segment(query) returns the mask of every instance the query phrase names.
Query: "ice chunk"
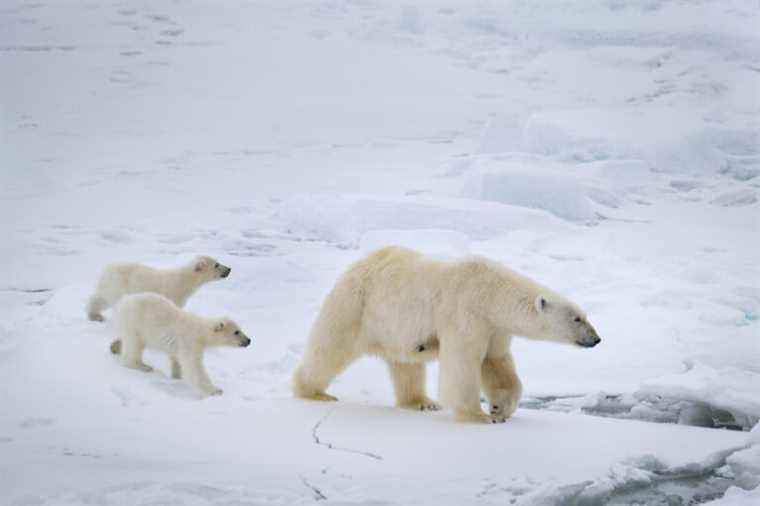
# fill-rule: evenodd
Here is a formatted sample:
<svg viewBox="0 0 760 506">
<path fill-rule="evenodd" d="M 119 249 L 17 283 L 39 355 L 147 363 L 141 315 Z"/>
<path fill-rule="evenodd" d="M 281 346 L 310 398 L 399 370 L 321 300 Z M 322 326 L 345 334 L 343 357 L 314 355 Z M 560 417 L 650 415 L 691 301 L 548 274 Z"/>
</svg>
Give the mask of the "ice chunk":
<svg viewBox="0 0 760 506">
<path fill-rule="evenodd" d="M 692 504 L 720 497 L 733 483 L 732 478 L 722 475 L 726 460 L 733 450 L 728 450 L 710 455 L 703 461 L 693 462 L 679 466 L 671 466 L 652 455 L 648 455 L 632 458 L 612 466 L 607 473 L 592 480 L 569 484 L 548 484 L 520 498 L 518 505 L 590 504 Z"/>
<path fill-rule="evenodd" d="M 722 194 L 710 202 L 713 204 L 725 207 L 735 207 L 753 204 L 757 202 L 756 192 L 749 189 L 741 189 Z"/>
<path fill-rule="evenodd" d="M 697 404 L 706 405 L 729 412 L 738 424 L 746 428 L 754 426 L 760 417 L 760 375 L 751 371 L 730 367 L 718 370 L 696 362 L 684 373 L 667 375 L 644 383 L 634 395 L 640 400 L 656 403 L 684 401 Z M 684 419 L 704 415 L 691 410 L 691 415 L 686 414 Z"/>
<path fill-rule="evenodd" d="M 294 196 L 282 202 L 277 211 L 277 217 L 284 222 L 284 227 L 290 232 L 310 240 L 318 240 L 352 248 L 359 246 L 361 237 L 368 231 L 383 230 L 449 230 L 473 239 L 483 239 L 518 229 L 552 228 L 562 223 L 551 216 L 528 209 L 472 200 L 421 196 L 391 197 L 356 195 L 303 194 Z M 452 239 L 461 243 L 462 235 L 457 239 Z"/>
<path fill-rule="evenodd" d="M 729 456 L 726 461 L 732 472 L 738 485 L 746 489 L 754 488 L 760 486 L 760 444 L 755 444 L 747 448 L 736 452 Z"/>
<path fill-rule="evenodd" d="M 525 169 L 509 164 L 495 171 L 485 171 L 474 174 L 466 181 L 462 196 L 478 199 L 544 210 L 564 219 L 579 222 L 588 222 L 593 220 L 595 216 L 582 186 L 573 178 L 559 173 L 555 170 L 542 170 L 536 167 Z"/>
<path fill-rule="evenodd" d="M 760 504 L 760 486 L 748 491 L 738 487 L 730 487 L 722 498 L 709 503 L 710 506 L 747 506 L 756 504 Z"/>
</svg>

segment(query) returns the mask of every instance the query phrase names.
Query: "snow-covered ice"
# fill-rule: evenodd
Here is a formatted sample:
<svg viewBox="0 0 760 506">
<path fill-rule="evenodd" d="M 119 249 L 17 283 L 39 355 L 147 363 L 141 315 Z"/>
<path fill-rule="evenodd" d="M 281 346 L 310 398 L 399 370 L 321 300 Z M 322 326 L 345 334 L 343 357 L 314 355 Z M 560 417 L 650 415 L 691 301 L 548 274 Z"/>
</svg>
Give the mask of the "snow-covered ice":
<svg viewBox="0 0 760 506">
<path fill-rule="evenodd" d="M 397 2 L 324 0 L 312 2 L 7 0 L 0 5 L 0 261 L 0 503 L 13 505 L 150 504 L 679 504 L 749 505 L 759 501 L 760 465 L 760 238 L 760 13 L 756 3 L 737 0 L 669 1 Z M 288 384 L 320 302 L 347 264 L 387 243 L 412 246 L 441 259 L 477 253 L 505 263 L 571 297 L 585 308 L 604 341 L 591 351 L 517 339 L 513 349 L 526 393 L 520 410 L 503 426 L 454 425 L 447 414 L 395 410 L 385 364 L 367 358 L 354 364 L 329 389 L 342 400 L 330 405 L 292 399 Z M 87 321 L 83 308 L 101 268 L 108 263 L 125 260 L 176 266 L 196 254 L 211 254 L 233 268 L 231 278 L 202 288 L 188 303 L 189 311 L 234 317 L 255 341 L 245 350 L 213 350 L 206 364 L 224 396 L 202 400 L 183 383 L 170 379 L 167 358 L 155 352 L 145 357 L 158 371 L 148 374 L 121 368 L 108 351 L 113 327 Z M 429 390 L 435 393 L 437 368 L 429 367 Z"/>
</svg>

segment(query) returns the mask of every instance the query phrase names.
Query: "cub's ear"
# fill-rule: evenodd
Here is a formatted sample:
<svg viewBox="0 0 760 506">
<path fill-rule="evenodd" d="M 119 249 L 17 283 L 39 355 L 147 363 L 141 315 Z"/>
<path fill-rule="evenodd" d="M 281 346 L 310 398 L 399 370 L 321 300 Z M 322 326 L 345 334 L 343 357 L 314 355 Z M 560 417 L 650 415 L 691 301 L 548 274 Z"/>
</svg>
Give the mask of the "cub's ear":
<svg viewBox="0 0 760 506">
<path fill-rule="evenodd" d="M 540 313 L 546 311 L 548 304 L 545 298 L 541 295 L 540 295 L 538 296 L 537 296 L 534 302 L 536 310 Z"/>
<path fill-rule="evenodd" d="M 219 321 L 221 322 L 217 323 L 214 327 L 214 331 L 217 332 L 219 332 L 223 330 L 225 327 L 225 326 L 224 322 Z"/>
<path fill-rule="evenodd" d="M 204 260 L 200 260 L 196 262 L 194 270 L 196 272 L 200 272 L 204 270 L 207 266 L 207 262 Z"/>
</svg>

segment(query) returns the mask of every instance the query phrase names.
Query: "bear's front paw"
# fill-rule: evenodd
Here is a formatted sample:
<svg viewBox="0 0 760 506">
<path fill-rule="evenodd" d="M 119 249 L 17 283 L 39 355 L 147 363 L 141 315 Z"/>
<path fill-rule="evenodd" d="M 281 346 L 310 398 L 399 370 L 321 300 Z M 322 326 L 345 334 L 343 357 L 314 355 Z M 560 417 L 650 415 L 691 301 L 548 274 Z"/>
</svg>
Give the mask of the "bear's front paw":
<svg viewBox="0 0 760 506">
<path fill-rule="evenodd" d="M 506 390 L 498 390 L 489 404 L 489 411 L 491 415 L 495 415 L 502 416 L 506 418 L 510 417 L 514 412 L 518 405 L 519 399 L 518 395 L 512 393 Z"/>
</svg>

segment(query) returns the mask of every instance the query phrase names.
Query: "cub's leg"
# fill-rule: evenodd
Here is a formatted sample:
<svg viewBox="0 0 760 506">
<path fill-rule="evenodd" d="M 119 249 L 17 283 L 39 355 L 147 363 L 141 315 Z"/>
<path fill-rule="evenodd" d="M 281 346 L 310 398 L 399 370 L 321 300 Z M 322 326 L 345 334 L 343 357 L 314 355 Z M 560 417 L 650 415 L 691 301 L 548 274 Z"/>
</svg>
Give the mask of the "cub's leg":
<svg viewBox="0 0 760 506">
<path fill-rule="evenodd" d="M 180 363 L 176 357 L 170 357 L 171 365 L 171 377 L 174 379 L 182 379 L 182 371 Z"/>
<path fill-rule="evenodd" d="M 493 337 L 481 368 L 483 388 L 489 401 L 489 410 L 492 415 L 499 415 L 508 418 L 513 414 L 517 407 L 522 394 L 522 384 L 516 373 L 514 361 L 509 348 L 511 337 Z"/>
<path fill-rule="evenodd" d="M 96 293 L 91 296 L 88 302 L 86 309 L 87 314 L 89 320 L 94 321 L 104 321 L 104 317 L 102 316 L 102 312 L 109 307 L 107 301 Z"/>
<path fill-rule="evenodd" d="M 440 410 L 441 406 L 426 395 L 426 369 L 424 364 L 412 364 L 389 361 L 388 363 L 395 393 L 397 405 L 400 407 L 417 410 Z"/>
<path fill-rule="evenodd" d="M 122 362 L 126 367 L 139 370 L 146 372 L 150 372 L 154 369 L 143 362 L 142 357 L 145 346 L 139 336 L 131 333 L 127 333 L 121 343 L 121 352 Z"/>
<path fill-rule="evenodd" d="M 212 384 L 207 372 L 202 361 L 202 355 L 183 354 L 178 357 L 180 366 L 184 379 L 191 385 L 205 395 L 209 396 L 214 395 L 221 395 L 223 391 Z"/>
<path fill-rule="evenodd" d="M 505 417 L 498 415 L 489 415 L 483 412 L 480 405 L 481 379 L 481 368 L 488 345 L 488 339 L 463 338 L 453 333 L 439 336 L 440 348 L 440 364 L 439 387 L 444 405 L 453 409 L 457 421 L 483 423 L 501 423 L 505 421 Z"/>
</svg>

